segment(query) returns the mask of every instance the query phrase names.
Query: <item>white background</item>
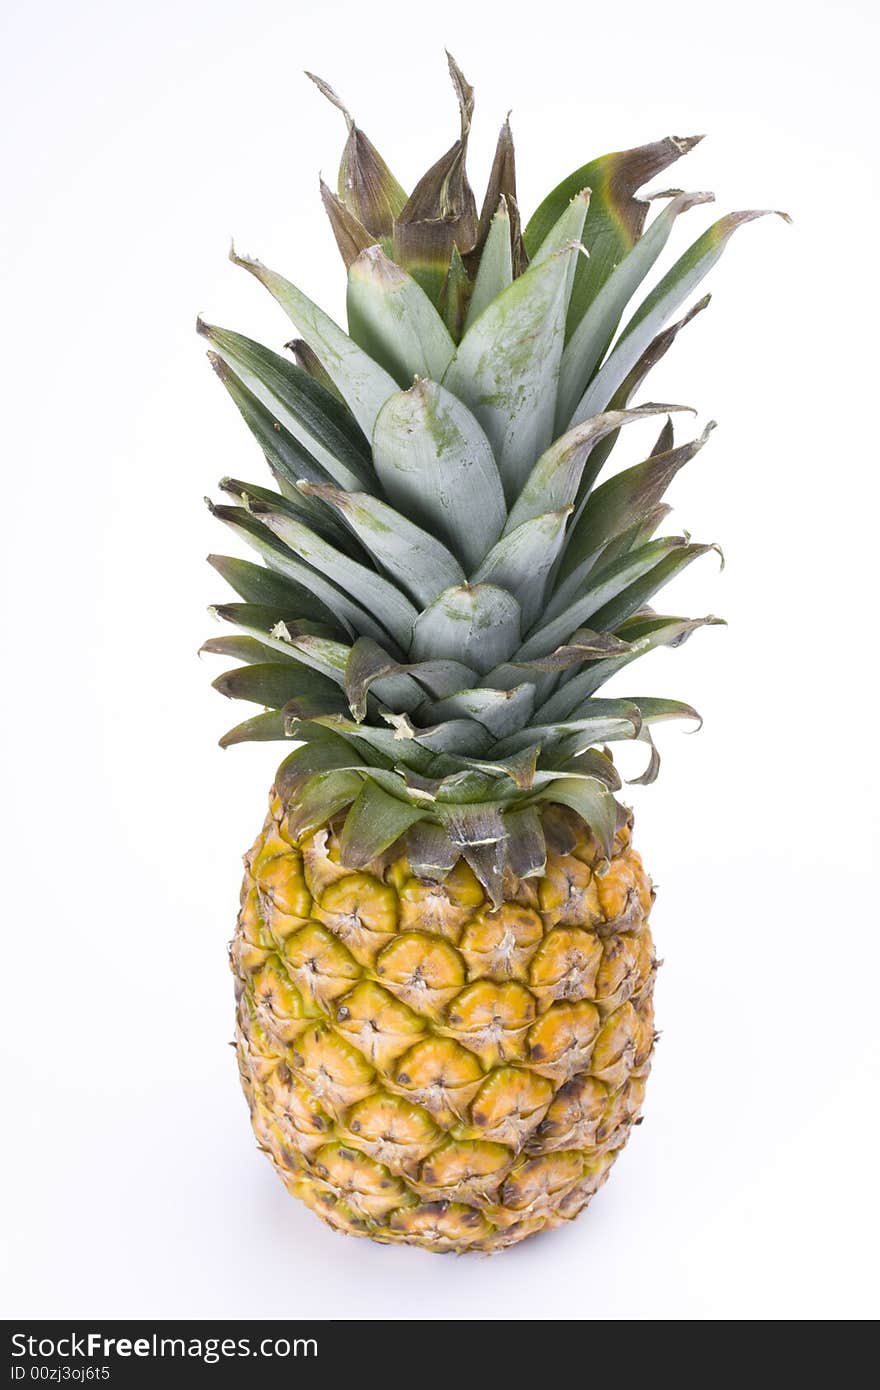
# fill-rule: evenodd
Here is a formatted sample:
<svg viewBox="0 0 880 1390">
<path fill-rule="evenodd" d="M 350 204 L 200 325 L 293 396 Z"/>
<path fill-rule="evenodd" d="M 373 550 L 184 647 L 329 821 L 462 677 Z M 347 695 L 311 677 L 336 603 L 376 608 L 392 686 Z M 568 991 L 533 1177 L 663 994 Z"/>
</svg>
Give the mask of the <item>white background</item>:
<svg viewBox="0 0 880 1390">
<path fill-rule="evenodd" d="M 560 0 L 549 6 L 451 1 L 429 11 L 399 3 L 161 0 L 141 5 L 7 3 L 3 37 L 3 352 L 5 472 L 3 541 L 5 951 L 3 1200 L 9 1204 L 6 1316 L 289 1316 L 623 1319 L 865 1318 L 876 1314 L 877 1162 L 876 680 L 877 434 L 877 187 L 871 161 L 878 37 L 869 0 L 596 5 Z M 342 1241 L 287 1196 L 254 1146 L 229 1049 L 233 1001 L 224 952 L 234 918 L 241 854 L 258 829 L 277 752 L 269 745 L 219 752 L 214 741 L 237 713 L 208 687 L 217 665 L 194 655 L 224 588 L 202 557 L 228 543 L 200 501 L 224 472 L 258 477 L 261 460 L 206 364 L 193 328 L 196 311 L 279 345 L 291 331 L 266 294 L 225 260 L 230 235 L 339 315 L 344 279 L 317 197 L 317 170 L 334 177 L 344 124 L 300 74 L 308 66 L 331 80 L 408 185 L 453 141 L 456 117 L 441 46 L 450 46 L 478 91 L 471 169 L 480 193 L 499 121 L 512 105 L 524 209 L 589 156 L 673 133 L 712 136 L 661 180 L 717 191 L 720 207 L 786 207 L 795 226 L 768 219 L 741 231 L 712 277 L 714 303 L 652 377 L 651 396 L 693 403 L 722 426 L 673 491 L 680 524 L 726 545 L 727 572 L 704 560 L 677 583 L 675 611 L 723 612 L 731 623 L 642 664 L 639 690 L 691 699 L 708 720 L 698 737 L 665 730 L 661 781 L 635 793 L 639 841 L 658 886 L 660 1046 L 643 1125 L 590 1212 L 576 1224 L 486 1262 Z M 677 251 L 711 219 L 699 208 L 677 227 Z"/>
</svg>

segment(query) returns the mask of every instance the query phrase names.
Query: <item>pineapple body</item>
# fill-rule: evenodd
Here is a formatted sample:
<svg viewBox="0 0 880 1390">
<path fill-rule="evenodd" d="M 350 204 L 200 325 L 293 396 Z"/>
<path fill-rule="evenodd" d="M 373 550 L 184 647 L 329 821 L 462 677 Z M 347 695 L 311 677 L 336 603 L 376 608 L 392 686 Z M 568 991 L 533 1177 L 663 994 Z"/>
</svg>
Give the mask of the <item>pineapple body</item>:
<svg viewBox="0 0 880 1390">
<path fill-rule="evenodd" d="M 631 841 L 631 817 L 621 817 L 609 861 L 583 820 L 564 807 L 551 805 L 542 813 L 548 853 L 542 876 L 507 880 L 504 903 L 496 909 L 463 858 L 442 883 L 415 878 L 398 846 L 355 873 L 340 862 L 337 827 L 331 822 L 298 839 L 289 832 L 284 806 L 273 792 L 266 824 L 248 855 L 231 961 L 237 984 L 237 1058 L 257 1140 L 289 1190 L 335 1229 L 389 1243 L 415 1244 L 436 1251 L 497 1250 L 576 1216 L 600 1187 L 639 1116 L 654 1042 L 652 995 L 656 964 L 648 919 L 654 893 Z"/>
</svg>

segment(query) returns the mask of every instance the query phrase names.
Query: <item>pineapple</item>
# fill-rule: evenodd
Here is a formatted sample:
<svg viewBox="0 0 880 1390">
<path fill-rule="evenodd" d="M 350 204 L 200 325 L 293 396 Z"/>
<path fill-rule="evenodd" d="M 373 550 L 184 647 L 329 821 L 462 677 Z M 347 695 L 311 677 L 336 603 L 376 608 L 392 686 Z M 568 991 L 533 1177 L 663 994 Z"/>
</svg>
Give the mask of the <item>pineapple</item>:
<svg viewBox="0 0 880 1390">
<path fill-rule="evenodd" d="M 211 509 L 264 563 L 209 557 L 238 597 L 214 611 L 237 631 L 204 647 L 241 663 L 214 681 L 221 693 L 261 707 L 220 741 L 294 741 L 276 776 L 265 823 L 248 856 L 231 959 L 237 989 L 237 1057 L 257 1139 L 288 1189 L 338 1231 L 440 1251 L 494 1251 L 577 1216 L 602 1184 L 640 1114 L 654 1041 L 652 995 L 657 963 L 648 920 L 654 894 L 636 849 L 609 745 L 627 739 L 647 745 L 646 783 L 660 766 L 650 729 L 659 720 L 699 717 L 680 700 L 599 695 L 605 681 L 654 648 L 677 645 L 714 619 L 660 614 L 647 604 L 659 589 L 712 546 L 664 534 L 666 487 L 709 435 L 675 441 L 672 405 L 631 403 L 644 378 L 709 298 L 673 319 L 750 211 L 725 215 L 702 234 L 633 310 L 626 310 L 681 217 L 711 195 L 673 191 L 649 224 L 638 190 L 697 143 L 677 137 L 592 160 L 558 185 L 521 227 L 510 125 L 503 125 L 480 213 L 464 171 L 474 93 L 450 58 L 460 115 L 460 136 L 408 195 L 329 86 L 313 79 L 345 116 L 348 132 L 336 191 L 320 191 L 348 274 L 348 334 L 282 276 L 232 251 L 232 259 L 268 288 L 300 333 L 284 354 L 200 320 L 213 366 L 264 452 L 275 486 L 223 479 L 230 501 Z M 664 417 L 649 457 L 600 481 L 600 474 L 623 427 L 651 416 Z"/>
</svg>

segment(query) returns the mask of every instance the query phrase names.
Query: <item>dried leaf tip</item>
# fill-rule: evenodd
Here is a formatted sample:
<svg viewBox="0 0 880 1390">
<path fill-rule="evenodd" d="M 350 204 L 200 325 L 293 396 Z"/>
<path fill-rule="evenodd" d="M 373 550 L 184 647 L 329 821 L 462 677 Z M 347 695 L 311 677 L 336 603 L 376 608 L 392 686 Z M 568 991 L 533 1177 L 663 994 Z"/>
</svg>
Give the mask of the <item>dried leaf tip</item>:
<svg viewBox="0 0 880 1390">
<path fill-rule="evenodd" d="M 704 133 L 685 137 L 671 136 L 669 138 L 672 143 L 678 150 L 681 155 L 686 154 L 697 145 L 706 137 Z"/>
<path fill-rule="evenodd" d="M 350 112 L 332 87 L 314 74 L 306 72 L 308 76 L 328 100 L 341 111 L 346 121 L 348 135 L 340 163 L 337 188 L 340 202 L 371 239 L 390 238 L 395 218 L 404 207 L 407 195 L 376 148 L 355 122 Z M 336 223 L 331 213 L 333 228 L 339 242 Z M 345 233 L 346 245 L 351 239 L 351 229 Z M 339 244 L 344 258 L 347 253 Z"/>
<path fill-rule="evenodd" d="M 461 139 L 466 140 L 469 132 L 474 109 L 474 90 L 467 81 L 461 69 L 449 51 L 445 50 L 450 74 L 456 94 L 459 106 L 461 125 Z"/>
<path fill-rule="evenodd" d="M 318 89 L 343 115 L 350 130 L 354 125 L 353 118 L 344 103 L 329 83 L 310 71 L 304 70 L 306 75 L 315 85 Z"/>
</svg>

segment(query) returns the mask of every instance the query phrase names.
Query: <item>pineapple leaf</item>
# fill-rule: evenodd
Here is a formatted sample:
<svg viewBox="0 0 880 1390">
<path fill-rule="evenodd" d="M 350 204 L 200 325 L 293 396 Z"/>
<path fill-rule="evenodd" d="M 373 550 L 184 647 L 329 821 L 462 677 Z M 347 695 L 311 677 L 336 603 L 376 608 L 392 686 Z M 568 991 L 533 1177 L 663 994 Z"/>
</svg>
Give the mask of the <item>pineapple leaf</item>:
<svg viewBox="0 0 880 1390">
<path fill-rule="evenodd" d="M 671 719 L 686 719 L 696 721 L 699 728 L 702 724 L 702 718 L 692 706 L 681 701 L 663 698 L 635 696 L 630 697 L 641 713 L 644 724 L 650 724 Z"/>
<path fill-rule="evenodd" d="M 371 246 L 355 258 L 349 269 L 347 298 L 349 330 L 352 339 L 387 370 L 400 386 L 409 387 L 415 376 L 441 380 L 455 352 L 455 344 L 440 314 L 418 283 L 386 256 L 379 246 Z"/>
<path fill-rule="evenodd" d="M 649 619 L 622 623 L 618 632 L 626 635 L 625 650 L 596 661 L 586 670 L 575 676 L 540 707 L 536 717 L 547 721 L 566 717 L 581 700 L 591 695 L 619 670 L 650 651 L 662 646 L 675 647 L 682 644 L 698 628 L 710 625 L 723 625 L 723 620 L 710 616 L 700 619 L 653 616 Z"/>
<path fill-rule="evenodd" d="M 515 598 L 503 588 L 484 584 L 469 584 L 447 589 L 418 617 L 413 630 L 411 653 L 414 660 L 421 661 L 443 658 L 459 662 L 483 674 L 506 660 L 520 641 L 521 609 Z"/>
<path fill-rule="evenodd" d="M 617 805 L 607 787 L 599 779 L 583 778 L 557 780 L 538 794 L 540 798 L 563 804 L 575 810 L 590 827 L 607 858 L 611 857 L 616 826 Z"/>
<path fill-rule="evenodd" d="M 213 515 L 224 522 L 258 552 L 269 566 L 300 587 L 313 594 L 349 632 L 363 632 L 382 640 L 386 635 L 383 628 L 362 608 L 315 569 L 304 563 L 266 526 L 249 510 L 239 507 L 217 506 L 209 503 Z"/>
<path fill-rule="evenodd" d="M 522 610 L 522 622 L 526 628 L 537 619 L 542 609 L 547 579 L 561 551 L 567 521 L 571 511 L 569 506 L 532 517 L 502 537 L 491 550 L 472 577 L 473 584 L 493 584 L 504 588 L 516 598 Z"/>
<path fill-rule="evenodd" d="M 684 535 L 661 538 L 623 556 L 591 578 L 588 586 L 573 601 L 564 593 L 555 595 L 544 614 L 545 633 L 550 626 L 555 631 L 558 623 L 561 641 L 566 640 L 572 616 L 576 617 L 575 627 L 588 623 L 598 630 L 614 630 L 614 624 L 604 624 L 595 616 L 605 604 L 614 599 L 632 583 L 650 570 L 671 551 L 680 550 L 687 545 Z"/>
<path fill-rule="evenodd" d="M 348 409 L 316 380 L 287 359 L 245 336 L 198 321 L 199 331 L 217 348 L 212 364 L 272 463 L 276 461 L 291 482 L 303 476 L 319 481 L 333 480 L 344 486 L 363 486 L 373 475 L 368 443 Z"/>
<path fill-rule="evenodd" d="M 297 790 L 295 798 L 288 805 L 288 825 L 290 833 L 298 838 L 327 821 L 352 802 L 360 792 L 363 782 L 360 773 L 342 769 L 318 772 L 304 782 Z"/>
<path fill-rule="evenodd" d="M 368 725 L 343 716 L 318 717 L 314 722 L 355 743 L 364 743 L 370 750 L 370 763 L 378 757 L 387 760 L 389 766 L 402 762 L 422 773 L 427 773 L 434 762 L 434 752 L 416 741 L 410 736 L 403 737 L 395 730 Z"/>
<path fill-rule="evenodd" d="M 391 845 L 425 815 L 425 811 L 391 795 L 374 781 L 368 780 L 364 784 L 347 815 L 340 840 L 340 858 L 346 866 L 356 870 L 364 867 Z"/>
<path fill-rule="evenodd" d="M 385 503 L 367 493 L 342 491 L 335 488 L 303 483 L 300 489 L 305 496 L 320 499 L 340 514 L 363 545 L 397 584 L 404 589 L 422 607 L 431 603 L 444 589 L 463 582 L 465 575 L 457 560 L 434 536 L 418 527 Z"/>
<path fill-rule="evenodd" d="M 418 381 L 409 391 L 395 393 L 382 408 L 376 423 L 373 445 L 376 472 L 392 504 L 439 537 L 456 553 L 469 571 L 478 564 L 501 533 L 506 517 L 504 494 L 495 460 L 485 433 L 471 412 L 450 392 L 432 381 Z"/>
<path fill-rule="evenodd" d="M 711 296 L 707 294 L 695 304 L 680 320 L 666 328 L 654 338 L 609 402 L 609 409 L 625 409 L 650 371 L 667 353 L 681 330 L 705 309 L 711 301 Z M 603 438 L 592 450 L 582 475 L 578 496 L 578 504 L 588 495 L 613 448 L 619 435 L 617 431 Z"/>
<path fill-rule="evenodd" d="M 406 833 L 405 852 L 413 873 L 416 877 L 437 880 L 441 879 L 453 868 L 460 857 L 460 850 L 453 843 L 442 827 L 425 819 L 414 824 Z"/>
<path fill-rule="evenodd" d="M 585 702 L 565 720 L 533 724 L 501 739 L 492 752 L 496 755 L 505 755 L 530 747 L 551 748 L 570 734 L 582 735 L 583 746 L 602 743 L 616 737 L 630 739 L 636 736 L 642 723 L 640 711 L 632 701 L 593 699 Z M 534 718 L 539 719 L 543 716 L 540 710 Z"/>
<path fill-rule="evenodd" d="M 500 131 L 480 216 L 476 246 L 471 254 L 471 260 L 479 261 L 486 252 L 486 245 L 494 218 L 503 198 L 509 219 L 508 232 L 511 242 L 513 276 L 519 276 L 528 264 L 522 240 L 517 198 L 514 143 L 508 115 Z"/>
<path fill-rule="evenodd" d="M 525 248 L 530 256 L 534 254 L 570 200 L 583 188 L 591 189 L 590 209 L 582 237 L 591 257 L 578 265 L 568 314 L 568 336 L 574 330 L 600 288 L 642 234 L 648 203 L 634 196 L 644 184 L 693 148 L 702 137 L 669 137 L 648 145 L 602 156 L 577 169 L 552 190 L 532 216 L 524 233 Z"/>
<path fill-rule="evenodd" d="M 487 435 L 496 460 L 508 503 L 517 497 L 535 461 L 552 441 L 557 382 L 563 342 L 565 316 L 571 267 L 579 251 L 572 244 L 532 266 L 489 305 L 465 333 L 444 380 L 444 385 L 473 411 Z"/>
<path fill-rule="evenodd" d="M 288 756 L 281 764 L 275 775 L 275 790 L 285 806 L 296 793 L 299 787 L 317 773 L 335 770 L 351 771 L 353 761 L 356 765 L 360 760 L 357 750 L 347 741 L 330 730 L 316 724 L 309 724 L 308 729 L 302 731 L 303 736 L 307 735 L 307 741 Z"/>
<path fill-rule="evenodd" d="M 265 662 L 238 668 L 224 673 L 213 681 L 214 688 L 229 698 L 245 700 L 268 707 L 279 709 L 300 698 L 315 703 L 315 713 L 339 713 L 345 709 L 345 700 L 338 686 L 321 674 L 297 662 Z"/>
<path fill-rule="evenodd" d="M 292 354 L 295 365 L 297 366 L 326 390 L 342 405 L 349 417 L 353 421 L 336 387 L 313 351 L 302 338 L 294 338 L 285 344 L 285 348 Z"/>
<path fill-rule="evenodd" d="M 571 593 L 580 588 L 591 566 L 609 543 L 626 532 L 648 521 L 678 471 L 703 448 L 716 424 L 710 421 L 702 435 L 689 443 L 664 453 L 654 453 L 645 461 L 614 475 L 589 495 L 567 537 L 565 554 L 560 571 L 561 576 L 570 576 Z M 557 592 L 562 593 L 564 586 L 557 583 Z"/>
<path fill-rule="evenodd" d="M 397 388 L 393 378 L 376 362 L 350 339 L 335 322 L 291 283 L 256 260 L 239 256 L 233 250 L 230 255 L 233 262 L 247 270 L 265 286 L 285 311 L 316 355 L 339 391 L 366 436 L 370 438 L 380 407 Z"/>
<path fill-rule="evenodd" d="M 472 287 L 468 272 L 457 246 L 453 246 L 448 269 L 438 304 L 444 322 L 455 344 L 461 339 Z"/>
<path fill-rule="evenodd" d="M 349 594 L 357 593 L 395 641 L 407 651 L 417 610 L 394 585 L 371 569 L 352 559 L 325 541 L 315 532 L 300 522 L 261 503 L 253 506 L 254 512 L 290 551 Z"/>
<path fill-rule="evenodd" d="M 617 390 L 670 317 L 719 259 L 728 241 L 738 227 L 757 218 L 770 214 L 768 210 L 751 210 L 729 214 L 715 222 L 683 255 L 650 293 L 627 324 L 610 355 L 591 382 L 574 410 L 570 423 L 575 424 L 606 408 Z M 788 214 L 776 213 L 787 221 Z"/>
<path fill-rule="evenodd" d="M 522 684 L 510 690 L 500 690 L 487 688 L 461 689 L 446 699 L 428 705 L 423 712 L 425 718 L 435 721 L 441 721 L 462 716 L 479 721 L 498 739 L 519 728 L 530 718 L 534 705 L 534 687 L 530 684 Z"/>
<path fill-rule="evenodd" d="M 525 807 L 519 810 L 505 812 L 503 817 L 507 835 L 505 843 L 505 854 L 508 867 L 515 877 L 523 879 L 544 873 L 546 865 L 547 851 L 543 828 L 539 814 L 534 807 Z"/>
<path fill-rule="evenodd" d="M 336 623 L 333 612 L 324 605 L 306 588 L 264 567 L 239 558 L 212 554 L 207 557 L 210 564 L 246 603 L 275 607 L 279 609 L 281 618 L 291 619 L 301 612 L 319 622 Z"/>
<path fill-rule="evenodd" d="M 342 686 L 349 647 L 313 624 L 277 620 L 277 612 L 259 605 L 230 604 L 218 606 L 213 610 L 216 616 L 254 637 L 273 651 L 294 659 L 320 672 Z"/>
<path fill-rule="evenodd" d="M 291 736 L 286 731 L 283 713 L 279 710 L 271 710 L 252 717 L 240 723 L 229 730 L 220 738 L 219 744 L 223 749 L 246 742 L 278 741 L 287 739 Z"/>
<path fill-rule="evenodd" d="M 248 509 L 252 503 L 261 503 L 313 527 L 321 535 L 353 556 L 366 559 L 364 550 L 350 531 L 344 527 L 334 513 L 322 504 L 319 497 L 310 496 L 299 487 L 286 488 L 279 493 L 239 479 L 224 477 L 219 484 L 221 490 Z"/>
<path fill-rule="evenodd" d="M 531 264 L 535 266 L 564 250 L 573 243 L 580 243 L 589 207 L 591 193 L 588 187 L 583 187 L 576 192 L 550 228 L 540 244 L 531 255 Z M 573 257 L 569 263 L 569 281 L 568 292 L 570 292 L 576 261 Z"/>
<path fill-rule="evenodd" d="M 252 637 L 230 635 L 210 639 L 203 643 L 199 650 L 199 654 L 212 654 L 225 656 L 249 664 L 257 664 L 277 661 L 277 656 L 273 649 Z M 293 654 L 287 656 L 287 660 L 295 661 Z"/>
<path fill-rule="evenodd" d="M 672 550 L 652 569 L 604 604 L 592 617 L 597 626 L 613 629 L 640 608 L 660 589 L 694 560 L 711 551 L 715 551 L 719 555 L 723 566 L 723 558 L 717 544 L 687 544 Z"/>
<path fill-rule="evenodd" d="M 350 212 L 375 238 L 390 237 L 394 220 L 406 203 L 407 195 L 371 141 L 357 125 L 342 101 L 330 85 L 313 73 L 305 73 L 328 100 L 343 113 L 349 134 L 341 158 L 338 179 L 338 197 Z"/>
<path fill-rule="evenodd" d="M 347 270 L 362 252 L 376 243 L 376 239 L 350 209 L 321 179 L 320 190 L 323 205 L 327 213 L 336 242 Z"/>
<path fill-rule="evenodd" d="M 406 708 L 391 699 L 385 684 L 395 677 L 406 677 L 418 693 L 417 704 L 424 700 L 426 690 L 433 698 L 443 698 L 471 684 L 476 678 L 476 672 L 454 661 L 438 661 L 406 664 L 396 661 L 373 640 L 365 637 L 357 640 L 351 648 L 345 671 L 345 686 L 354 718 L 361 721 L 365 716 L 368 691 L 374 686 L 377 697 L 396 708 Z"/>
<path fill-rule="evenodd" d="M 530 518 L 552 509 L 569 507 L 575 502 L 584 465 L 591 450 L 601 439 L 625 425 L 658 414 L 687 410 L 682 406 L 650 403 L 632 410 L 609 411 L 582 422 L 555 441 L 537 461 L 509 515 L 505 529 L 506 534 Z"/>
<path fill-rule="evenodd" d="M 451 55 L 447 54 L 449 69 L 459 106 L 460 136 L 449 150 L 420 179 L 405 206 L 395 217 L 393 236 L 394 260 L 412 274 L 435 304 L 443 289 L 451 257 L 455 248 L 462 254 L 470 251 L 476 242 L 478 228 L 475 201 L 465 170 L 468 139 L 474 104 L 473 92 Z"/>
<path fill-rule="evenodd" d="M 625 307 L 662 252 L 678 215 L 696 206 L 713 200 L 713 195 L 706 193 L 683 193 L 673 198 L 601 286 L 566 344 L 561 363 L 556 422 L 560 431 L 571 418 L 579 399 L 612 340 Z"/>
<path fill-rule="evenodd" d="M 511 223 L 506 201 L 502 199 L 491 222 L 485 244 L 482 250 L 464 325 L 466 332 L 488 305 L 513 282 L 513 266 L 511 240 Z"/>
</svg>

